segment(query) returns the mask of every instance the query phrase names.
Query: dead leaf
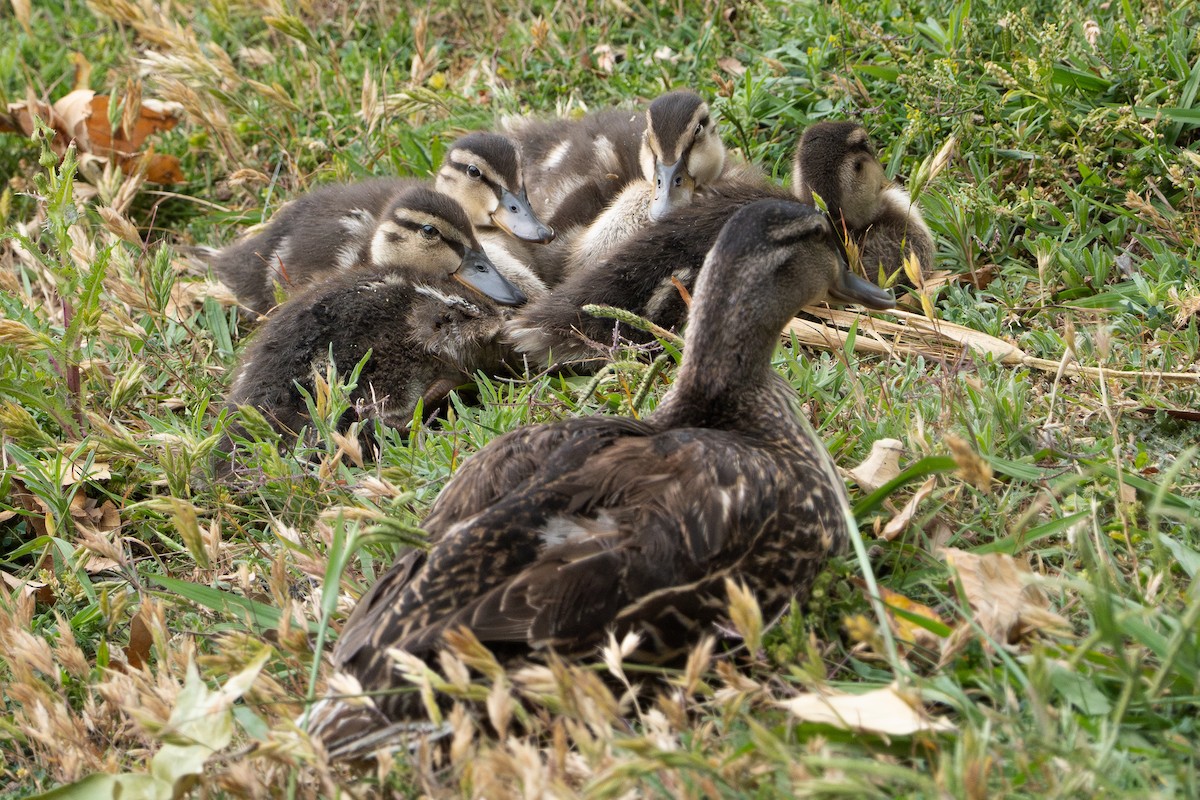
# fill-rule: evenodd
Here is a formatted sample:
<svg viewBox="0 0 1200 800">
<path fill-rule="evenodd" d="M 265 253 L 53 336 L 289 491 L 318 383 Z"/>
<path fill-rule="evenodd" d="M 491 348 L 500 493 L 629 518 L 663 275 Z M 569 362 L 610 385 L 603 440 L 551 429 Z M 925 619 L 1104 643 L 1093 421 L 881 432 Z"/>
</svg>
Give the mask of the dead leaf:
<svg viewBox="0 0 1200 800">
<path fill-rule="evenodd" d="M 967 601 L 974 613 L 975 620 L 990 638 L 1003 644 L 1015 643 L 1034 630 L 1047 630 L 1057 633 L 1070 632 L 1070 624 L 1051 609 L 1049 600 L 1036 584 L 1037 578 L 1027 565 L 1004 553 L 973 554 L 956 548 L 944 548 L 940 551 L 957 574 Z"/>
<path fill-rule="evenodd" d="M 966 440 L 954 435 L 948 435 L 945 440 L 957 465 L 956 475 L 966 482 L 970 483 L 980 490 L 985 492 L 989 489 L 993 476 L 992 469 Z"/>
<path fill-rule="evenodd" d="M 911 620 L 898 616 L 893 612 L 897 609 L 943 625 L 946 624 L 935 610 L 928 606 L 917 602 L 899 593 L 880 586 L 880 594 L 886 609 L 889 623 L 898 642 L 907 650 L 916 647 L 936 652 L 940 638 L 931 631 Z"/>
<path fill-rule="evenodd" d="M 807 694 L 779 702 L 780 706 L 804 721 L 828 724 L 840 729 L 886 736 L 905 736 L 917 733 L 951 732 L 957 727 L 948 718 L 931 716 L 922 706 L 918 697 L 899 688 L 896 683 L 887 687 L 858 694 L 852 694 L 830 690 L 821 693 Z"/>
<path fill-rule="evenodd" d="M 8 592 L 18 590 L 29 596 L 33 597 L 36 602 L 47 604 L 54 602 L 53 590 L 45 582 L 36 580 L 23 580 L 5 571 L 0 571 L 0 579 L 8 588 Z"/>
<path fill-rule="evenodd" d="M 867 458 L 857 466 L 845 473 L 852 479 L 868 494 L 875 491 L 899 475 L 901 471 L 899 462 L 904 450 L 902 442 L 896 439 L 885 438 L 875 441 Z"/>
<path fill-rule="evenodd" d="M 734 76 L 740 77 L 745 73 L 746 68 L 738 59 L 727 56 L 718 59 L 718 66 L 726 72 Z"/>
<path fill-rule="evenodd" d="M 123 649 L 127 660 L 132 669 L 140 669 L 149 663 L 151 649 L 153 642 L 153 635 L 143 613 L 145 606 L 131 619 L 130 634 L 130 643 Z"/>
<path fill-rule="evenodd" d="M 595 58 L 595 62 L 598 69 L 606 74 L 612 74 L 615 69 L 616 61 L 616 56 L 612 47 L 607 44 L 599 44 L 591 51 Z"/>
<path fill-rule="evenodd" d="M 887 541 L 895 539 L 906 529 L 915 513 L 918 506 L 929 496 L 936 485 L 936 476 L 930 476 L 917 490 L 901 510 L 887 523 L 877 537 Z"/>
<path fill-rule="evenodd" d="M 178 159 L 172 156 L 143 153 L 142 149 L 147 137 L 174 128 L 183 117 L 184 107 L 177 103 L 141 98 L 140 88 L 127 92 L 120 126 L 114 130 L 108 116 L 110 97 L 85 88 L 70 91 L 51 106 L 30 94 L 26 100 L 8 105 L 9 122 L 2 128 L 30 135 L 34 132 L 33 116 L 40 117 L 57 132 L 50 147 L 61 158 L 73 140 L 80 155 L 90 155 L 115 161 L 125 172 L 133 172 L 144 167 L 147 180 L 159 183 L 180 182 L 183 177 Z M 142 165 L 143 156 L 149 161 Z"/>
<path fill-rule="evenodd" d="M 1137 413 L 1152 415 L 1162 413 L 1172 418 L 1188 421 L 1200 421 L 1200 410 L 1187 409 L 1167 407 L 1141 407 L 1136 409 Z"/>
</svg>

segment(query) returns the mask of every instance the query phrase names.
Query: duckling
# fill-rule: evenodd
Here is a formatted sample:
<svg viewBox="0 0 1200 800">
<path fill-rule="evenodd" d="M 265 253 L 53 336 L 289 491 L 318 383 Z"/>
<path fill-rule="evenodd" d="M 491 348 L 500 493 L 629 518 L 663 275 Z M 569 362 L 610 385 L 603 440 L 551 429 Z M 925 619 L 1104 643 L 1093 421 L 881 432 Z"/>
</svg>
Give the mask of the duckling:
<svg viewBox="0 0 1200 800">
<path fill-rule="evenodd" d="M 387 651 L 395 648 L 432 660 L 445 632 L 464 625 L 502 660 L 513 664 L 550 649 L 567 657 L 591 654 L 609 631 L 642 635 L 636 658 L 652 662 L 674 661 L 725 615 L 727 580 L 740 581 L 752 590 L 765 615 L 776 615 L 795 598 L 803 600 L 827 557 L 845 548 L 849 513 L 846 493 L 831 458 L 799 413 L 796 392 L 770 367 L 780 330 L 801 307 L 829 295 L 877 306 L 891 304 L 890 295 L 846 271 L 829 218 L 802 204 L 768 200 L 746 206 L 728 221 L 701 270 L 681 370 L 657 410 L 643 420 L 598 416 L 527 426 L 503 435 L 466 461 L 435 502 L 425 522 L 431 549 L 408 554 L 364 595 L 342 629 L 332 657 L 344 685 L 359 684 L 365 693 L 352 704 L 330 697 L 310 714 L 310 728 L 334 757 L 361 756 L 422 711 L 419 694 L 393 691 L 402 685 Z"/>
<path fill-rule="evenodd" d="M 674 210 L 600 259 L 582 266 L 551 293 L 517 312 L 506 325 L 506 336 L 515 349 L 544 364 L 550 359 L 580 362 L 601 356 L 613 344 L 616 322 L 582 312 L 588 303 L 623 308 L 668 329 L 681 327 L 688 314 L 685 294 L 690 291 L 704 257 L 724 223 L 739 208 L 761 198 L 790 198 L 811 203 L 813 190 L 822 196 L 839 229 L 852 235 L 865 258 L 898 267 L 903 257 L 902 242 L 925 263 L 931 263 L 933 244 L 918 209 L 907 210 L 905 191 L 887 182 L 864 130 L 854 123 L 818 123 L 801 137 L 794 158 L 792 193 L 754 178 L 746 171 L 726 175 L 692 200 L 688 208 Z M 652 335 L 635 329 L 621 329 L 622 336 L 637 342 L 653 341 Z M 840 149 L 827 143 L 830 131 L 843 131 Z"/>
<path fill-rule="evenodd" d="M 510 250 L 518 250 L 548 287 L 554 287 L 586 265 L 604 258 L 628 238 L 673 209 L 689 204 L 694 194 L 726 174 L 725 150 L 713 115 L 701 96 L 690 90 L 676 90 L 658 97 L 647 109 L 636 139 L 637 161 L 630 163 L 635 128 L 615 125 L 597 132 L 593 116 L 576 123 L 562 121 L 529 128 L 539 136 L 528 148 L 520 132 L 516 134 L 525 149 L 547 150 L 551 142 L 558 142 L 546 157 L 529 161 L 542 164 L 549 189 L 534 189 L 534 197 L 553 198 L 553 215 L 548 219 L 560 236 L 552 247 L 532 249 L 515 242 L 506 243 Z M 582 156 L 591 150 L 579 141 L 588 135 L 596 136 L 600 155 L 591 160 Z"/>
<path fill-rule="evenodd" d="M 643 179 L 631 182 L 577 240 L 573 252 L 573 261 L 577 264 L 604 258 L 622 242 L 645 227 L 648 222 L 662 219 L 669 211 L 689 205 L 694 195 L 720 177 L 725 166 L 725 150 L 714 118 L 706 102 L 697 94 L 689 90 L 679 90 L 662 95 L 649 106 L 640 157 Z"/>
<path fill-rule="evenodd" d="M 827 121 L 813 124 L 804 131 L 793 167 L 792 189 L 800 201 L 813 202 L 814 191 L 822 198 L 835 221 L 841 225 L 849 253 L 857 252 L 865 275 L 883 284 L 895 274 L 904 283 L 903 259 L 906 254 L 914 255 L 925 270 L 933 267 L 934 241 L 918 207 L 905 189 L 887 179 L 866 129 L 857 123 Z"/>
<path fill-rule="evenodd" d="M 607 109 L 575 119 L 566 118 L 546 119 L 511 117 L 501 121 L 501 128 L 517 142 L 522 154 L 531 207 L 540 218 L 552 220 L 576 192 L 599 193 L 606 203 L 615 197 L 628 182 L 641 176 L 641 147 L 646 125 L 645 112 L 631 109 Z"/>
<path fill-rule="evenodd" d="M 432 407 L 477 370 L 497 368 L 504 354 L 497 340 L 503 318 L 500 306 L 516 306 L 526 300 L 521 291 L 496 271 L 482 251 L 463 208 L 446 195 L 419 186 L 409 188 L 396 197 L 384 213 L 370 242 L 368 263 L 319 282 L 290 299 L 268 316 L 243 354 L 232 383 L 229 406 L 256 406 L 284 435 L 293 435 L 310 421 L 299 385 L 312 392 L 312 373 L 331 357 L 347 373 L 370 351 L 371 355 L 351 396 L 369 405 L 368 413 L 395 427 L 406 427 L 419 400 Z"/>
<path fill-rule="evenodd" d="M 367 262 L 367 252 L 379 217 L 399 193 L 424 183 L 415 179 L 383 178 L 354 183 L 323 186 L 283 206 L 263 231 L 209 254 L 214 272 L 250 310 L 262 315 L 275 305 L 275 285 L 291 291 L 333 271 L 350 269 Z M 552 241 L 555 233 L 533 214 L 522 182 L 519 152 L 511 138 L 491 133 L 473 133 L 459 139 L 449 148 L 435 181 L 435 188 L 456 199 L 490 244 L 496 247 L 494 236 L 508 236 L 540 243 Z M 528 267 L 516 260 L 506 260 L 507 276 L 530 294 L 538 294 L 545 288 Z"/>
<path fill-rule="evenodd" d="M 689 206 L 670 212 L 636 236 L 628 238 L 606 257 L 584 265 L 544 296 L 519 309 L 506 324 L 505 339 L 517 350 L 543 366 L 552 359 L 559 362 L 582 362 L 602 356 L 612 346 L 617 325 L 612 319 L 592 316 L 582 310 L 588 304 L 608 305 L 628 310 L 667 329 L 681 328 L 689 310 L 679 286 L 690 292 L 706 256 L 724 225 L 737 210 L 759 199 L 793 199 L 785 189 L 756 181 L 725 180 L 714 183 L 706 192 L 694 196 Z M 636 342 L 654 341 L 652 335 L 639 330 L 622 328 L 621 335 Z"/>
</svg>

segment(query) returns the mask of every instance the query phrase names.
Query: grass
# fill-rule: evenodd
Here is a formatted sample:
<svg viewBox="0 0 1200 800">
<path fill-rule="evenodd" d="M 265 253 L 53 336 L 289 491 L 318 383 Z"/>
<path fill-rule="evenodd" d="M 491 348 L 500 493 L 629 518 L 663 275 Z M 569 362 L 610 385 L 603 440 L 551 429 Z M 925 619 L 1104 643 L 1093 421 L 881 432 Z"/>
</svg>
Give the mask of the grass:
<svg viewBox="0 0 1200 800">
<path fill-rule="evenodd" d="M 186 181 L 164 187 L 46 156 L 39 142 L 4 133 L 0 172 L 12 176 L 0 199 L 0 559 L 5 581 L 0 606 L 0 793 L 26 797 L 106 772 L 151 794 L 484 796 L 1013 797 L 1200 796 L 1195 743 L 1200 696 L 1200 470 L 1195 443 L 1198 382 L 1157 380 L 1161 372 L 1200 372 L 1198 19 L 1192 6 L 1149 3 L 780 3 L 449 4 L 426 14 L 381 3 L 128 3 L 94 0 L 1 15 L 0 92 L 6 102 L 65 95 L 83 55 L 91 89 L 123 95 L 140 74 L 142 95 L 182 102 L 187 118 L 152 144 L 179 159 Z M 510 113 L 572 112 L 646 98 L 681 84 L 713 96 L 728 146 L 784 178 L 798 132 L 813 119 L 855 117 L 867 122 L 890 174 L 922 181 L 933 155 L 953 136 L 957 154 L 920 194 L 947 279 L 933 298 L 938 317 L 1014 342 L 1033 357 L 1105 369 L 1104 381 L 962 357 L 881 357 L 784 347 L 777 358 L 837 461 L 850 469 L 883 437 L 902 441 L 906 475 L 873 493 L 851 485 L 866 548 L 829 568 L 812 602 L 767 632 L 759 651 L 710 658 L 702 647 L 670 682 L 611 661 L 501 675 L 466 641 L 416 684 L 487 703 L 456 708 L 450 747 L 395 759 L 362 776 L 315 761 L 289 723 L 324 684 L 316 655 L 355 596 L 416 536 L 423 512 L 456 465 L 496 435 L 519 424 L 587 413 L 628 413 L 646 365 L 622 361 L 587 394 L 588 379 L 536 376 L 517 382 L 487 381 L 409 435 L 384 430 L 380 462 L 361 466 L 326 432 L 311 452 L 283 455 L 263 446 L 252 483 L 242 494 L 194 481 L 226 424 L 221 392 L 247 327 L 185 250 L 228 241 L 286 199 L 320 182 L 378 174 L 429 174 L 454 136 Z M 794 718 L 778 702 L 811 690 L 863 692 L 897 684 L 957 730 L 884 735 Z M 1043 598 L 1018 609 L 1036 629 L 1007 643 L 942 553 L 947 546 L 977 556 L 1013 555 L 1040 576 Z M 935 482 L 897 538 L 874 539 L 930 475 Z M 335 419 L 345 382 L 332 375 L 312 400 L 319 419 Z M 675 374 L 669 363 L 637 413 L 651 409 Z M 613 673 L 654 689 L 633 701 Z M 983 588 L 1004 599 L 1020 590 L 993 577 Z M 896 592 L 881 611 L 864 586 Z M 599 44 L 617 54 L 611 74 L 604 71 Z"/>
</svg>

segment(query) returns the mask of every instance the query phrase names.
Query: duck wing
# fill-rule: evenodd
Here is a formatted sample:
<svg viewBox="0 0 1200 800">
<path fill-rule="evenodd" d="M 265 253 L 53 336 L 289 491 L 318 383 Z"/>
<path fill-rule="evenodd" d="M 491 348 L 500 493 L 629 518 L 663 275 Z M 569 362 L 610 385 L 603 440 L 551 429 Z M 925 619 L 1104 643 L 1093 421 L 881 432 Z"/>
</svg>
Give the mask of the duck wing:
<svg viewBox="0 0 1200 800">
<path fill-rule="evenodd" d="M 369 623 L 371 646 L 345 655 L 348 662 L 381 657 L 391 645 L 424 656 L 438 646 L 445 631 L 463 625 L 498 650 L 554 647 L 566 653 L 595 647 L 610 626 L 647 630 L 652 649 L 684 647 L 694 628 L 720 616 L 725 604 L 724 578 L 743 573 L 754 583 L 784 586 L 787 596 L 806 584 L 799 571 L 814 572 L 842 533 L 842 506 L 807 502 L 812 491 L 789 465 L 736 435 L 711 430 L 683 429 L 659 434 L 594 440 L 588 456 L 568 470 L 530 475 L 515 493 L 460 521 L 442 535 L 422 564 L 378 609 Z M 551 454 L 571 461 L 572 442 Z"/>
</svg>

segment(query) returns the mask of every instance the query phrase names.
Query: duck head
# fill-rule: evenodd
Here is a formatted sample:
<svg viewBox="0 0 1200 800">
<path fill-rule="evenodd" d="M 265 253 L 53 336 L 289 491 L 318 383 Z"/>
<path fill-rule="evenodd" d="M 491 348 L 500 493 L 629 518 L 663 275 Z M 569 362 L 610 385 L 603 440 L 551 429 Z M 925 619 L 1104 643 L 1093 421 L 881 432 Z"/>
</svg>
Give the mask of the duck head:
<svg viewBox="0 0 1200 800">
<path fill-rule="evenodd" d="M 649 213 L 651 220 L 661 219 L 668 211 L 690 204 L 694 192 L 717 178 L 724 167 L 725 151 L 715 120 L 704 100 L 697 93 L 687 90 L 678 90 L 662 95 L 653 102 L 647 111 L 647 124 L 640 159 L 644 176 L 654 187 Z"/>
<path fill-rule="evenodd" d="M 538 219 L 531 207 L 523 181 L 520 157 L 516 145 L 507 136 L 491 133 L 472 133 L 457 140 L 446 154 L 436 179 L 437 190 L 455 198 L 465 209 L 473 225 L 479 228 L 495 227 L 516 238 L 537 243 L 548 243 L 556 237 L 554 231 Z"/>
<path fill-rule="evenodd" d="M 802 202 L 812 203 L 814 192 L 822 198 L 835 222 L 844 221 L 849 228 L 861 230 L 869 226 L 878 214 L 883 191 L 889 183 L 865 128 L 855 122 L 820 122 L 806 128 L 800 140 L 793 164 L 793 191 Z"/>
<path fill-rule="evenodd" d="M 502 305 L 515 306 L 526 302 L 526 295 L 500 273 L 482 250 L 466 212 L 456 201 L 447 195 L 426 188 L 416 187 L 400 193 L 381 216 L 371 241 L 370 256 L 374 265 L 448 276 Z"/>
</svg>

